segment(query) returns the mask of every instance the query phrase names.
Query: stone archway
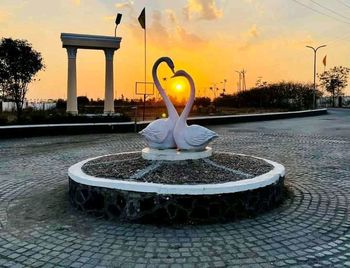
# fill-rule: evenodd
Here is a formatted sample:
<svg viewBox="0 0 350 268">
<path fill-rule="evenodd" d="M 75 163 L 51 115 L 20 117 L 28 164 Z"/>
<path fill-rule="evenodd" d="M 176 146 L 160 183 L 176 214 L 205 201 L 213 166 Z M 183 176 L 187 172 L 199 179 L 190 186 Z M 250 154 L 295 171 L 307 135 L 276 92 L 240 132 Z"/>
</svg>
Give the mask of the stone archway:
<svg viewBox="0 0 350 268">
<path fill-rule="evenodd" d="M 113 60 L 114 52 L 120 48 L 121 37 L 117 37 L 92 35 L 65 33 L 61 33 L 62 46 L 67 49 L 68 63 L 67 97 L 67 113 L 78 114 L 77 97 L 76 61 L 77 49 L 85 49 L 104 50 L 106 62 L 105 73 L 105 89 L 104 112 L 106 114 L 110 114 L 114 113 L 114 83 Z"/>
</svg>

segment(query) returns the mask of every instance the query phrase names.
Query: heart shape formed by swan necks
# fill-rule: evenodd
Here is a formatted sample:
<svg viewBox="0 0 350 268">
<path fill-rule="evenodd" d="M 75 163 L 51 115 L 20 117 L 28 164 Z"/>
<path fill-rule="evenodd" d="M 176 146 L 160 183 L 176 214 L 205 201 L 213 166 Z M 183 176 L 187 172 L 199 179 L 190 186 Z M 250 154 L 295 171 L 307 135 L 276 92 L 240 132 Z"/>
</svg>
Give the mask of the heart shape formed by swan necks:
<svg viewBox="0 0 350 268">
<path fill-rule="evenodd" d="M 199 151 L 204 151 L 208 144 L 213 140 L 218 137 L 218 134 L 204 127 L 197 125 L 187 126 L 187 119 L 194 102 L 195 94 L 195 86 L 192 78 L 186 71 L 182 70 L 174 72 L 174 62 L 168 57 L 160 57 L 154 64 L 152 70 L 152 74 L 154 82 L 166 106 L 169 117 L 166 119 L 159 119 L 152 122 L 144 129 L 139 132 L 144 138 L 149 148 L 154 149 L 172 149 L 177 148 L 178 150 Z M 157 69 L 162 62 L 165 62 L 174 73 L 173 77 L 177 77 L 181 76 L 186 78 L 190 85 L 190 96 L 183 111 L 180 116 L 178 114 L 173 104 L 165 92 L 161 85 L 157 75 Z"/>
</svg>

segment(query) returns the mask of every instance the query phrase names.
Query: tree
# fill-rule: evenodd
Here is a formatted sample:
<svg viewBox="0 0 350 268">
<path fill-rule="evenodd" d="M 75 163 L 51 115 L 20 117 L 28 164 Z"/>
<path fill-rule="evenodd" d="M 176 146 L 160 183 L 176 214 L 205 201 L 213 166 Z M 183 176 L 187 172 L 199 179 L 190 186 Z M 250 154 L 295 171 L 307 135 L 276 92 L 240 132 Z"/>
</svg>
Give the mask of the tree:
<svg viewBox="0 0 350 268">
<path fill-rule="evenodd" d="M 60 110 L 66 110 L 66 101 L 62 99 L 58 99 L 56 103 L 56 108 Z"/>
<path fill-rule="evenodd" d="M 196 97 L 194 101 L 194 105 L 205 107 L 208 107 L 211 103 L 211 102 L 210 98 L 206 97 Z"/>
<path fill-rule="evenodd" d="M 343 90 L 348 84 L 348 78 L 350 70 L 349 68 L 341 66 L 336 66 L 325 72 L 317 76 L 319 77 L 321 86 L 328 92 L 332 95 L 333 108 L 335 105 L 335 97 L 343 95 Z"/>
<path fill-rule="evenodd" d="M 83 107 L 87 105 L 89 105 L 90 101 L 89 100 L 86 96 L 78 96 L 77 99 L 78 107 L 81 107 L 79 106 Z"/>
<path fill-rule="evenodd" d="M 7 38 L 3 38 L 0 43 L 0 87 L 2 92 L 5 97 L 14 102 L 15 102 L 17 114 L 17 118 L 20 118 L 23 109 L 23 105 L 28 88 L 28 85 L 33 81 L 35 81 L 35 74 L 45 67 L 40 53 L 36 51 L 32 48 L 32 45 L 25 40 Z"/>
<path fill-rule="evenodd" d="M 268 84 L 268 82 L 267 81 L 263 81 L 261 76 L 259 77 L 258 78 L 255 83 L 255 87 L 258 88 L 266 87 Z"/>
</svg>

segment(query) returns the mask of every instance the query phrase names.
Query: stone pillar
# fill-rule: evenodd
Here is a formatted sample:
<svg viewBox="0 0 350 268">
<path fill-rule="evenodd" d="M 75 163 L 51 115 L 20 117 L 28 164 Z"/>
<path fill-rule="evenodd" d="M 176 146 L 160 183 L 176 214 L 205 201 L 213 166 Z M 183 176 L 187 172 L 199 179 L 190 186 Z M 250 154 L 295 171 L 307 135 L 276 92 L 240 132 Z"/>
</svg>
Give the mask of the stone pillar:
<svg viewBox="0 0 350 268">
<path fill-rule="evenodd" d="M 114 112 L 114 84 L 113 75 L 114 77 L 113 68 L 113 60 L 114 50 L 112 49 L 105 49 L 104 51 L 106 59 L 105 81 L 105 92 L 104 109 L 104 113 L 107 114 L 113 114 Z"/>
<path fill-rule="evenodd" d="M 77 99 L 77 89 L 76 68 L 76 60 L 77 48 L 73 47 L 67 47 L 68 61 L 68 71 L 67 92 L 67 105 L 66 112 L 72 114 L 78 114 Z"/>
</svg>

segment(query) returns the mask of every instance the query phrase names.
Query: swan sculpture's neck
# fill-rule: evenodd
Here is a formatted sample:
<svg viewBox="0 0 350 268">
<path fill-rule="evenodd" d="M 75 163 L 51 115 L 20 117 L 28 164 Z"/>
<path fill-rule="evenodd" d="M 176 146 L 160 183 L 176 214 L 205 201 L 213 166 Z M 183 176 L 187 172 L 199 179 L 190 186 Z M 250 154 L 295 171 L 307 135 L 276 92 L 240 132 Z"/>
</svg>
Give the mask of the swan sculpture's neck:
<svg viewBox="0 0 350 268">
<path fill-rule="evenodd" d="M 185 124 L 188 117 L 194 102 L 195 94 L 195 87 L 194 82 L 192 78 L 188 73 L 184 72 L 183 72 L 182 76 L 183 76 L 189 81 L 190 87 L 190 96 L 188 101 L 179 119 L 180 122 Z"/>
<path fill-rule="evenodd" d="M 165 103 L 166 107 L 168 111 L 169 117 L 171 119 L 176 119 L 178 118 L 178 114 L 174 106 L 168 97 L 161 85 L 158 78 L 157 73 L 158 66 L 163 62 L 165 62 L 168 60 L 165 58 L 161 58 L 157 60 L 153 66 L 152 70 L 152 74 L 154 82 L 161 96 Z"/>
</svg>

